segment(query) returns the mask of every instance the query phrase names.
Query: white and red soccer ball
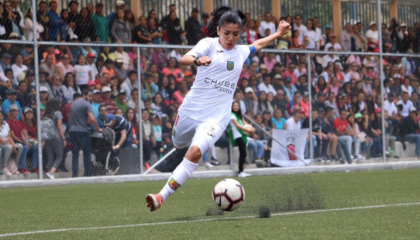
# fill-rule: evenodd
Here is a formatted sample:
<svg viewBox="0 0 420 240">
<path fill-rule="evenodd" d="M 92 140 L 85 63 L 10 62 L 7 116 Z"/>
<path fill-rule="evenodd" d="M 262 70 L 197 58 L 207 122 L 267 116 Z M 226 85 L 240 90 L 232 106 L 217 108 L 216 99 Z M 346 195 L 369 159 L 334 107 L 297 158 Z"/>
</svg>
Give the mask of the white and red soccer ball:
<svg viewBox="0 0 420 240">
<path fill-rule="evenodd" d="M 217 206 L 221 209 L 225 211 L 233 211 L 240 207 L 243 203 L 245 199 L 245 191 L 242 185 L 237 181 L 233 179 L 224 179 L 215 185 L 213 190 L 212 195 L 213 200 Z"/>
</svg>

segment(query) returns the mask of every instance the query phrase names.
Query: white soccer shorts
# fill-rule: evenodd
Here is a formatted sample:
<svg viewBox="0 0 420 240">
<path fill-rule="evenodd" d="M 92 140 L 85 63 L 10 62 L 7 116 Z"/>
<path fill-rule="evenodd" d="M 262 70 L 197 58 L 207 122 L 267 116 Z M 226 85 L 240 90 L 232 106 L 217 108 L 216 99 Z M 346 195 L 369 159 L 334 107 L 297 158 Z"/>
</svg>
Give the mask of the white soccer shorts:
<svg viewBox="0 0 420 240">
<path fill-rule="evenodd" d="M 198 146 L 202 154 L 206 152 L 212 144 L 213 146 L 217 140 L 221 137 L 224 132 L 225 128 L 217 122 L 209 121 L 198 121 L 191 118 L 179 111 L 175 122 L 172 133 L 172 140 L 174 145 L 177 149 L 181 149 L 185 148 L 189 146 Z"/>
</svg>

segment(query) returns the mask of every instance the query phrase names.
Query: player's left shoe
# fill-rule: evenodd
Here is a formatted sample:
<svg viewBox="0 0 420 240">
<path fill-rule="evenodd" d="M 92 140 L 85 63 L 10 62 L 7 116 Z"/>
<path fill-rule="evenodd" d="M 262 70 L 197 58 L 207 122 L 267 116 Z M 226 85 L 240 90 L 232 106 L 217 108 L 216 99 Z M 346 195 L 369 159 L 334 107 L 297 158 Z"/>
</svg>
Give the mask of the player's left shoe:
<svg viewBox="0 0 420 240">
<path fill-rule="evenodd" d="M 161 195 L 159 194 L 148 194 L 146 197 L 147 207 L 150 207 L 150 209 L 152 212 L 160 208 L 163 203 L 163 199 Z"/>
</svg>

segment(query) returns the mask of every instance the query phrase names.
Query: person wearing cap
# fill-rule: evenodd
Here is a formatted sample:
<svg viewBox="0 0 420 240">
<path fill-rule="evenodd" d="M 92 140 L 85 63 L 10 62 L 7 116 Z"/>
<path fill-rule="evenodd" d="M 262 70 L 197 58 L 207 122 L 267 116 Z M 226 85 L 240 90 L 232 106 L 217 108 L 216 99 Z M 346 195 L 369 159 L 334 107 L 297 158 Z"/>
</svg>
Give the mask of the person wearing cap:
<svg viewBox="0 0 420 240">
<path fill-rule="evenodd" d="M 123 67 L 124 61 L 122 58 L 117 58 L 115 62 L 114 70 L 115 74 L 115 76 L 118 80 L 118 82 L 122 82 L 126 80 L 127 78 L 127 70 Z"/>
<path fill-rule="evenodd" d="M 118 10 L 125 10 L 125 4 L 124 0 L 117 0 L 115 7 L 115 11 L 112 12 L 107 18 L 107 23 L 109 27 L 108 29 L 111 29 L 114 23 L 117 18 L 117 14 Z M 116 40 L 111 38 L 112 41 L 114 41 Z"/>
<path fill-rule="evenodd" d="M 286 95 L 285 97 L 288 102 L 292 100 L 294 96 L 297 91 L 296 87 L 291 83 L 292 81 L 290 77 L 289 76 L 285 76 L 287 77 L 284 77 L 284 84 L 283 88 Z"/>
<path fill-rule="evenodd" d="M 365 36 L 366 36 L 367 41 L 368 51 L 373 52 L 378 46 L 379 34 L 377 30 L 377 25 L 375 21 L 373 21 L 369 23 L 369 30 L 367 31 Z"/>
<path fill-rule="evenodd" d="M 335 34 L 331 34 L 331 38 L 330 36 L 331 41 L 325 45 L 324 50 L 327 51 L 342 51 L 342 47 L 338 42 L 337 35 Z M 332 47 L 333 47 L 333 50 L 329 49 Z"/>
<path fill-rule="evenodd" d="M 32 162 L 30 171 L 33 173 L 37 173 L 39 172 L 38 165 L 38 144 L 37 131 L 37 127 L 34 120 L 35 116 L 33 109 L 29 107 L 26 107 L 23 109 L 24 119 L 22 122 L 22 138 L 23 142 L 27 145 L 29 149 L 28 154 L 32 156 Z"/>
<path fill-rule="evenodd" d="M 414 107 L 410 107 L 409 110 L 409 114 L 408 116 L 403 118 L 402 120 L 401 129 L 401 136 L 403 136 L 403 140 L 406 141 L 413 143 L 416 145 L 415 152 L 416 157 L 420 157 L 420 134 L 418 133 L 420 129 L 420 126 L 419 121 L 417 117 L 417 109 Z"/>
<path fill-rule="evenodd" d="M 124 117 L 108 113 L 105 117 L 104 125 L 107 127 L 112 129 L 115 133 L 115 143 L 116 143 L 113 147 L 113 149 L 118 150 L 122 148 L 132 148 L 133 136 L 132 128 L 131 123 L 127 121 Z"/>
<path fill-rule="evenodd" d="M 98 132 L 103 131 L 100 129 L 94 116 L 92 107 L 89 102 L 83 99 L 82 95 L 76 93 L 75 98 L 70 108 L 70 119 L 69 128 L 70 140 L 72 144 L 72 153 L 73 173 L 73 177 L 77 177 L 79 172 L 78 165 L 79 152 L 82 148 L 83 152 L 85 169 L 84 176 L 92 176 L 93 172 L 93 168 L 91 160 L 91 144 L 90 135 L 88 127 L 88 119 Z"/>
<path fill-rule="evenodd" d="M 11 135 L 15 143 L 16 144 L 20 144 L 22 148 L 21 156 L 19 160 L 17 163 L 20 172 L 25 174 L 29 174 L 30 172 L 26 170 L 26 159 L 28 151 L 31 150 L 32 153 L 36 151 L 35 149 L 32 149 L 37 146 L 31 144 L 24 141 L 22 137 L 23 127 L 24 129 L 23 122 L 17 119 L 17 116 L 20 115 L 18 106 L 16 104 L 12 104 L 10 107 L 9 118 L 7 121 L 8 125 L 9 123 Z M 19 145 L 18 148 L 19 150 Z"/>
<path fill-rule="evenodd" d="M 185 23 L 185 30 L 187 33 L 188 46 L 189 45 L 196 45 L 201 38 L 201 28 L 199 20 L 198 22 L 199 11 L 197 8 L 193 8 L 191 12 L 191 16 L 189 17 Z"/>
<path fill-rule="evenodd" d="M 17 94 L 16 90 L 12 89 L 6 91 L 7 95 L 7 99 L 2 102 L 1 108 L 4 115 L 5 120 L 7 120 L 9 118 L 10 114 L 10 109 L 11 105 L 13 105 L 17 106 L 19 113 L 17 116 L 17 118 L 19 121 L 22 113 L 22 108 L 20 104 L 17 100 Z"/>
<path fill-rule="evenodd" d="M 275 96 L 276 95 L 276 91 L 272 85 L 271 84 L 272 80 L 270 75 L 269 74 L 265 74 L 264 76 L 263 74 L 263 82 L 261 82 L 258 86 L 258 88 L 260 92 L 263 91 L 267 93 L 271 93 Z"/>
<path fill-rule="evenodd" d="M 104 86 L 102 89 L 102 96 L 103 98 L 101 102 L 101 106 L 106 106 L 107 108 L 107 112 L 113 114 L 115 114 L 117 109 L 117 106 L 114 100 L 113 98 L 112 100 L 112 91 L 110 87 L 108 86 Z"/>
<path fill-rule="evenodd" d="M 331 34 L 332 36 L 331 26 L 327 24 L 325 27 L 325 34 L 323 34 L 321 40 L 322 38 L 322 42 L 321 46 L 322 46 L 321 50 L 324 50 L 325 49 L 325 45 L 330 42 L 331 42 Z"/>
<path fill-rule="evenodd" d="M 8 53 L 3 53 L 1 58 L 0 65 L 2 67 L 3 71 L 7 69 L 11 68 L 12 65 L 11 64 L 12 55 Z"/>
<path fill-rule="evenodd" d="M 251 87 L 246 87 L 248 88 L 245 88 L 243 101 L 245 105 L 245 112 L 252 111 L 256 108 L 255 107 L 258 103 L 258 99 L 253 90 Z"/>
<path fill-rule="evenodd" d="M 120 89 L 124 90 L 126 94 L 126 99 L 124 100 L 128 101 L 132 98 L 131 95 L 132 90 L 135 88 L 137 88 L 138 82 L 137 83 L 138 79 L 137 71 L 133 70 L 129 72 L 128 75 L 127 79 L 121 84 Z"/>
<path fill-rule="evenodd" d="M 86 58 L 86 66 L 87 64 L 90 68 L 92 77 L 90 80 L 95 80 L 97 76 L 99 73 L 98 69 L 95 62 L 96 62 L 96 54 L 92 52 L 88 52 Z"/>
<path fill-rule="evenodd" d="M 117 108 L 122 110 L 123 111 L 123 115 L 125 114 L 128 108 L 127 102 L 126 99 L 126 93 L 124 89 L 121 89 L 118 94 L 118 95 L 114 100 L 117 106 Z"/>
<path fill-rule="evenodd" d="M 99 114 L 99 109 L 101 105 L 100 103 L 101 97 L 101 91 L 96 89 L 95 88 L 92 92 L 92 100 L 91 104 L 93 112 L 94 117 L 97 118 L 98 118 Z"/>
<path fill-rule="evenodd" d="M 95 12 L 92 16 L 91 18 L 94 24 L 96 30 L 95 34 L 100 41 L 103 42 L 108 42 L 109 35 L 108 20 L 106 16 L 104 16 L 103 11 L 103 3 L 99 2 L 97 2 L 95 8 Z"/>
</svg>

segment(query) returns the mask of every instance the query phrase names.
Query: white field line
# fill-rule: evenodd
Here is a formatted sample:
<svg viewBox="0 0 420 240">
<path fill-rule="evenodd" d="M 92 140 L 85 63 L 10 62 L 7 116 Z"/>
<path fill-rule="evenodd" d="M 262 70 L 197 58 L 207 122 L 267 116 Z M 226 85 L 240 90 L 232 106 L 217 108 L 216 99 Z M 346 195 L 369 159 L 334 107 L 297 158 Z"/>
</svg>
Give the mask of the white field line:
<svg viewBox="0 0 420 240">
<path fill-rule="evenodd" d="M 0 234 L 0 238 L 18 236 L 40 234 L 48 233 L 65 232 L 75 231 L 96 230 L 108 229 L 127 228 L 138 227 L 153 226 L 175 224 L 190 223 L 201 222 L 205 222 L 217 220 L 247 219 L 248 218 L 257 218 L 258 216 L 253 215 L 251 216 L 223 217 L 219 218 L 209 218 L 192 220 L 178 221 L 166 222 L 146 223 L 136 224 L 122 225 L 108 226 L 98 227 L 76 228 L 53 229 L 49 230 L 44 230 L 24 232 L 10 233 Z M 293 212 L 279 213 L 271 214 L 271 216 L 282 216 L 303 214 L 314 213 L 345 211 L 355 210 L 372 209 L 394 207 L 420 205 L 420 202 L 416 202 L 414 203 L 405 203 L 397 204 L 379 205 L 356 207 L 343 208 L 329 209 L 316 210 Z"/>
</svg>

